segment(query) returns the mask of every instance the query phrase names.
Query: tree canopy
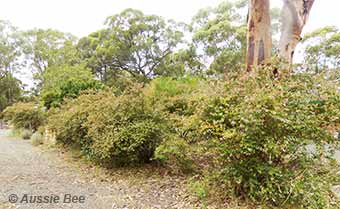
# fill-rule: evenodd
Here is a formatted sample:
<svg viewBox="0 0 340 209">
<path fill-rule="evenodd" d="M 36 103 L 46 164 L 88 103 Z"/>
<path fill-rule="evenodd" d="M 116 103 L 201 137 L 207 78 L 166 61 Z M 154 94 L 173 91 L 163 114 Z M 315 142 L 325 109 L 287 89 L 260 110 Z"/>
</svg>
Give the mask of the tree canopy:
<svg viewBox="0 0 340 209">
<path fill-rule="evenodd" d="M 170 20 L 165 20 L 164 18 L 154 15 L 146 15 L 139 11 L 131 9 L 127 9 L 121 13 L 107 18 L 106 23 L 106 28 L 98 31 L 80 40 L 78 46 L 84 59 L 88 60 L 88 65 L 93 71 L 97 75 L 105 82 L 111 78 L 109 77 L 123 71 L 129 72 L 134 77 L 143 80 L 162 74 L 161 70 L 156 70 L 181 42 L 184 34 L 181 29 L 182 25 Z"/>
</svg>

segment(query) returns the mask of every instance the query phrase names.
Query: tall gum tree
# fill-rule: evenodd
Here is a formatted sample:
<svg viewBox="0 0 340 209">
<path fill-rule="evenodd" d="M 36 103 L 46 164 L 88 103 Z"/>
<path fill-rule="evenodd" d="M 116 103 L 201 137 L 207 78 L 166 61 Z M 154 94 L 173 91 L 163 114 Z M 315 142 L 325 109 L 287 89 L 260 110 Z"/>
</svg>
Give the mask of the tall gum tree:
<svg viewBox="0 0 340 209">
<path fill-rule="evenodd" d="M 246 60 L 247 70 L 251 71 L 253 67 L 270 62 L 272 46 L 272 41 L 270 31 L 271 26 L 270 13 L 270 0 L 249 0 L 248 24 L 247 37 L 247 55 Z M 306 24 L 312 7 L 314 3 L 314 0 L 283 0 L 284 4 L 282 10 L 282 22 L 281 35 L 279 43 L 279 54 L 282 59 L 291 65 L 293 61 L 294 52 L 297 45 L 301 40 L 301 34 L 303 29 Z"/>
<path fill-rule="evenodd" d="M 292 64 L 293 60 L 294 52 L 297 45 L 301 40 L 301 34 L 304 27 L 307 21 L 312 7 L 315 0 L 283 0 L 284 4 L 282 10 L 282 23 L 281 36 L 279 44 L 279 51 L 280 57 L 288 63 Z"/>
<path fill-rule="evenodd" d="M 265 64 L 270 62 L 272 46 L 271 31 L 270 33 L 271 28 L 270 11 L 270 4 L 269 0 L 250 0 L 249 3 L 248 24 L 247 41 L 247 56 L 246 61 L 247 67 L 247 71 L 251 71 L 253 67 L 261 64 Z"/>
</svg>

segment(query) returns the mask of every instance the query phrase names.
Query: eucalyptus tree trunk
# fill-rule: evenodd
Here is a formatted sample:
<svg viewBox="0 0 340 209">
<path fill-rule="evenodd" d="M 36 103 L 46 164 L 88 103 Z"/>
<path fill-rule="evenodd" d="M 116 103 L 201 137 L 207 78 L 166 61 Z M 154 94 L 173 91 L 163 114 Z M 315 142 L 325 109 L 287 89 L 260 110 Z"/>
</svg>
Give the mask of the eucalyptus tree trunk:
<svg viewBox="0 0 340 209">
<path fill-rule="evenodd" d="M 270 5 L 269 0 L 250 0 L 249 3 L 248 24 L 247 39 L 247 58 L 246 56 L 247 71 L 251 71 L 253 67 L 263 64 L 269 63 L 271 58 L 272 41 L 271 37 L 270 26 L 271 26 L 270 21 Z"/>
<path fill-rule="evenodd" d="M 312 7 L 315 0 L 283 0 L 284 2 L 282 13 L 282 25 L 281 36 L 279 44 L 279 53 L 281 58 L 291 65 L 293 61 L 294 52 L 297 45 L 301 39 L 301 34 L 304 27 L 307 21 Z"/>
</svg>

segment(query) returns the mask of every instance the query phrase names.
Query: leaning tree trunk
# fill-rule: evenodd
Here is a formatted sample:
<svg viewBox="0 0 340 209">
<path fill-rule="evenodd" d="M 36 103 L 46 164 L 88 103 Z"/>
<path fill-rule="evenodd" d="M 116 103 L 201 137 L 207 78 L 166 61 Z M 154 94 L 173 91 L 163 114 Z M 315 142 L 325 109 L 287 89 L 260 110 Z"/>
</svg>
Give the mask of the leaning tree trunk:
<svg viewBox="0 0 340 209">
<path fill-rule="evenodd" d="M 294 52 L 297 45 L 301 39 L 301 34 L 304 27 L 306 23 L 312 7 L 315 0 L 284 0 L 284 3 L 282 11 L 282 27 L 281 36 L 279 44 L 279 53 L 281 58 L 291 65 L 293 61 Z"/>
<path fill-rule="evenodd" d="M 247 40 L 247 57 L 246 62 L 248 71 L 251 71 L 253 67 L 263 64 L 269 63 L 271 58 L 271 47 L 272 43 L 270 29 L 271 24 L 270 23 L 270 7 L 269 0 L 250 0 L 249 5 L 248 23 Z"/>
</svg>

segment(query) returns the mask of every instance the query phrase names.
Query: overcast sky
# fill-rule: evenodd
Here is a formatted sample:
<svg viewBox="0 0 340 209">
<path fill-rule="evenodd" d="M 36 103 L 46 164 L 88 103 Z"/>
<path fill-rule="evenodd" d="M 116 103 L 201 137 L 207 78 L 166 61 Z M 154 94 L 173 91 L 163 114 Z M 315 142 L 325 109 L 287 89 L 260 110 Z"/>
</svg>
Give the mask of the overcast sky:
<svg viewBox="0 0 340 209">
<path fill-rule="evenodd" d="M 116 14 L 127 8 L 132 8 L 141 10 L 147 14 L 154 14 L 173 19 L 189 23 L 191 19 L 199 9 L 211 6 L 216 6 L 224 0 L 52 0 L 0 0 L 0 19 L 4 20 L 8 20 L 14 25 L 22 29 L 41 28 L 45 29 L 50 28 L 59 30 L 65 32 L 69 32 L 79 37 L 85 36 L 88 34 L 101 28 L 106 17 Z M 340 0 L 316 0 L 311 14 L 310 19 L 304 31 L 307 32 L 317 28 L 329 25 L 334 25 L 340 27 Z M 283 0 L 271 0 L 272 6 L 280 7 Z M 29 80 L 26 75 L 22 75 L 25 81 Z"/>
<path fill-rule="evenodd" d="M 0 9 L 0 19 L 9 20 L 13 24 L 23 29 L 36 28 L 51 28 L 60 30 L 66 32 L 70 32 L 79 37 L 84 36 L 91 32 L 101 28 L 106 17 L 118 13 L 127 8 L 132 8 L 139 9 L 148 14 L 155 14 L 180 21 L 189 22 L 192 16 L 201 8 L 209 6 L 216 6 L 224 0 L 53 0 L 0 0 L 1 4 Z M 315 5 L 312 12 L 310 20 L 305 31 L 328 25 L 336 25 L 340 27 L 340 0 L 316 0 Z M 272 6 L 279 6 L 282 0 L 271 0 Z"/>
</svg>

